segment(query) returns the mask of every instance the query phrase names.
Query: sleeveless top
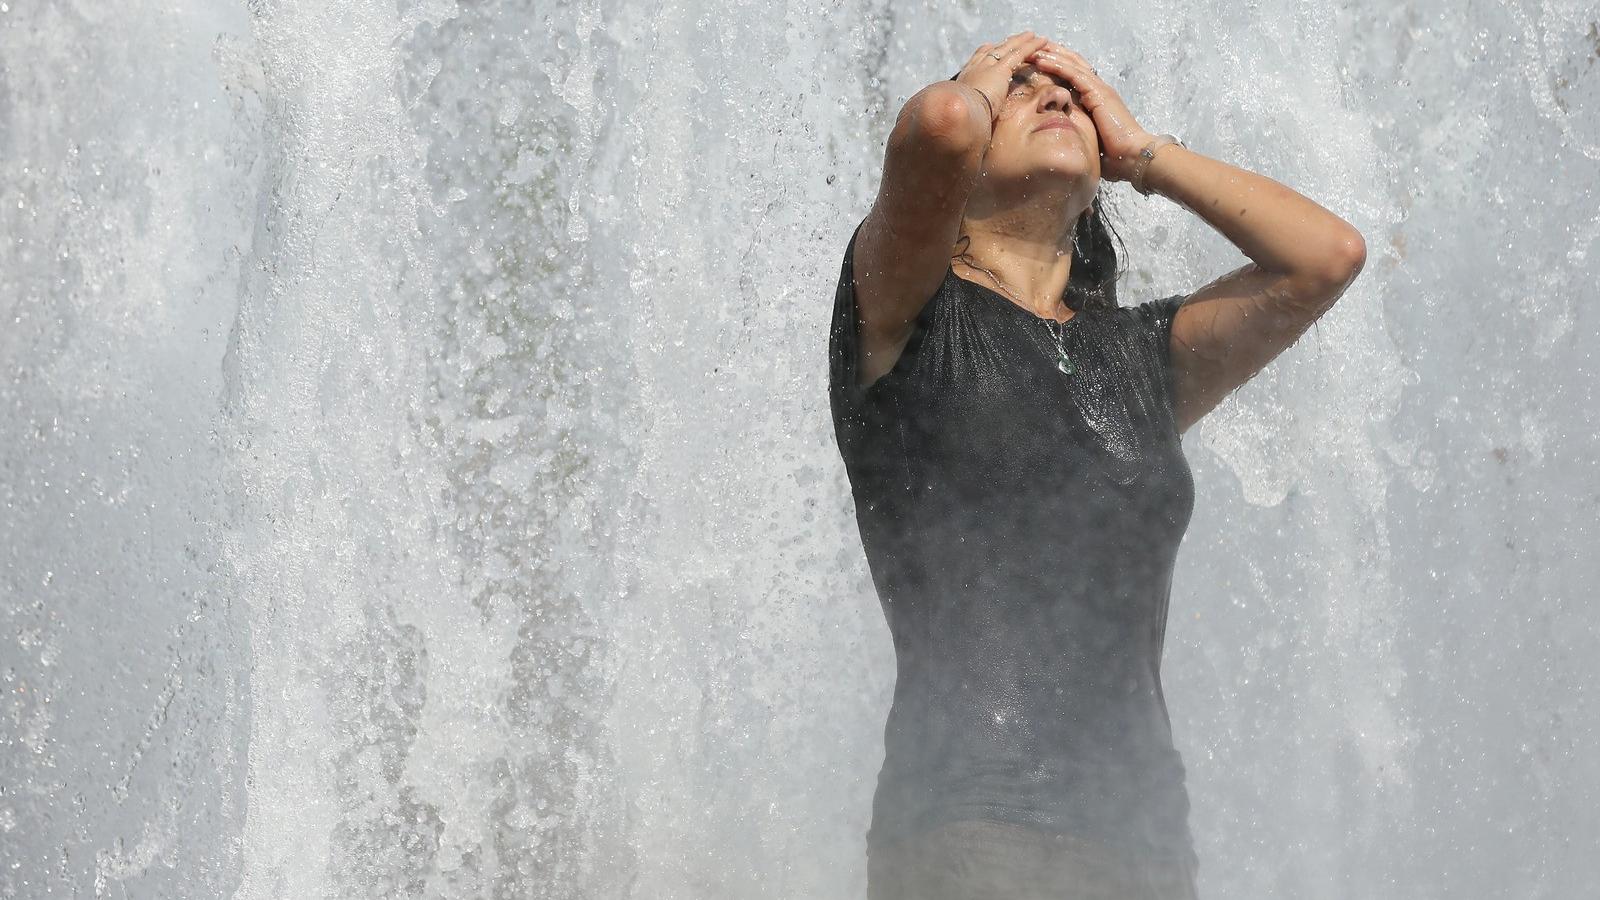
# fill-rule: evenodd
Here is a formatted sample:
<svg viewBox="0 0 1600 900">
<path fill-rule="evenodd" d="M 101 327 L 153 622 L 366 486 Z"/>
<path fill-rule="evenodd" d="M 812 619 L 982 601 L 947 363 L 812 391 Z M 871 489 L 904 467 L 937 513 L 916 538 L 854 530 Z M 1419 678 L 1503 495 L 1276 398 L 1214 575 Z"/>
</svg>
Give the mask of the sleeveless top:
<svg viewBox="0 0 1600 900">
<path fill-rule="evenodd" d="M 1183 294 L 1116 309 L 1082 310 L 1064 325 L 1064 344 L 1077 373 L 1059 372 L 1054 339 L 1042 318 L 951 269 L 919 315 L 908 343 L 892 371 L 864 389 L 857 386 L 858 324 L 852 269 L 853 233 L 838 278 L 829 337 L 830 403 L 837 442 L 851 483 L 859 533 L 894 645 L 897 675 L 867 842 L 870 849 L 952 820 L 987 819 L 1076 834 L 1145 855 L 1194 858 L 1184 766 L 1174 746 L 1159 673 L 1174 561 L 1193 508 L 1193 483 L 1173 419 L 1170 328 Z"/>
</svg>

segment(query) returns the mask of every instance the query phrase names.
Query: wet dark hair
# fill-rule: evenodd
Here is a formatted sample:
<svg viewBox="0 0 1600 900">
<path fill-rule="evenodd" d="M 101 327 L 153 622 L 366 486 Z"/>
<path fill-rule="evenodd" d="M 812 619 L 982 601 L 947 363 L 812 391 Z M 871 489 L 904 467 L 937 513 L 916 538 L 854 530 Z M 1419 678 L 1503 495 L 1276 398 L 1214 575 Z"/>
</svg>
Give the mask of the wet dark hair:
<svg viewBox="0 0 1600 900">
<path fill-rule="evenodd" d="M 1121 275 L 1119 245 L 1124 252 L 1127 247 L 1104 211 L 1104 187 L 1097 192 L 1089 210 L 1080 216 L 1073 235 L 1073 261 L 1068 283 L 1063 298 L 1065 305 L 1075 312 L 1087 309 L 1114 309 L 1118 307 L 1116 284 Z M 973 262 L 964 250 L 955 257 L 969 264 Z M 970 246 L 970 236 L 964 234 L 957 240 L 966 240 Z"/>
</svg>

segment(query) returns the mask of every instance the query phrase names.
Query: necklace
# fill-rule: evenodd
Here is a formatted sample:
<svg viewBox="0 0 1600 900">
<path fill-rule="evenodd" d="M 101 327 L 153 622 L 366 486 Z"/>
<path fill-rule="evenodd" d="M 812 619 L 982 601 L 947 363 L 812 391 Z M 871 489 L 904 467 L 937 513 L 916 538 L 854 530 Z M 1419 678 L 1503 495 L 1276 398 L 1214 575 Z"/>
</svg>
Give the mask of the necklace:
<svg viewBox="0 0 1600 900">
<path fill-rule="evenodd" d="M 1065 351 L 1063 336 L 1065 322 L 1044 318 L 1028 312 L 1040 321 L 1051 335 L 1057 352 L 1056 366 L 1058 370 L 1067 375 L 1075 374 L 1076 368 Z M 971 264 L 975 268 L 983 271 L 1022 308 L 1027 311 L 1025 306 L 1018 301 L 1015 294 L 991 271 L 984 267 Z"/>
</svg>

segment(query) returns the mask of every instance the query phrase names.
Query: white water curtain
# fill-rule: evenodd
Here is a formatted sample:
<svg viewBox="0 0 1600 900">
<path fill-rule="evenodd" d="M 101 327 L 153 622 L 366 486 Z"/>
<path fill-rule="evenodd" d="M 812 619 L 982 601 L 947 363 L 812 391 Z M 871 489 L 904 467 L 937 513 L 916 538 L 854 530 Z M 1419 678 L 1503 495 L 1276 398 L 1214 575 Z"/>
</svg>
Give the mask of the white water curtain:
<svg viewBox="0 0 1600 900">
<path fill-rule="evenodd" d="M 1368 239 L 1366 272 L 1311 333 L 1185 437 L 1198 499 L 1176 575 L 1163 678 L 1187 772 L 1205 897 L 1573 898 L 1600 880 L 1600 766 L 1595 699 L 1600 339 L 1600 18 L 1586 2 L 981 4 L 282 0 L 0 0 L 0 896 L 137 897 L 862 898 L 865 832 L 894 672 L 891 643 L 860 550 L 824 393 L 826 324 L 845 240 L 874 197 L 887 132 L 907 96 L 956 70 L 977 45 L 1029 27 L 1084 52 L 1148 128 L 1291 185 L 1355 224 Z M 1192 213 L 1111 185 L 1127 253 L 1124 304 L 1195 288 L 1245 260 Z"/>
</svg>

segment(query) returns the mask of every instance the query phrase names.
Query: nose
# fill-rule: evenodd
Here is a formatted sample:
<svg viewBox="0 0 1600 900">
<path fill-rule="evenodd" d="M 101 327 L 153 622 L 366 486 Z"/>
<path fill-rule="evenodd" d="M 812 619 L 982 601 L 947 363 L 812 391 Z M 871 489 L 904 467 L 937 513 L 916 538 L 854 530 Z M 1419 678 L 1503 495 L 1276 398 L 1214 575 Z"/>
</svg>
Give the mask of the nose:
<svg viewBox="0 0 1600 900">
<path fill-rule="evenodd" d="M 1058 110 L 1069 113 L 1072 105 L 1072 95 L 1070 89 L 1058 84 L 1052 83 L 1049 87 L 1042 91 L 1040 96 L 1041 110 Z"/>
</svg>

